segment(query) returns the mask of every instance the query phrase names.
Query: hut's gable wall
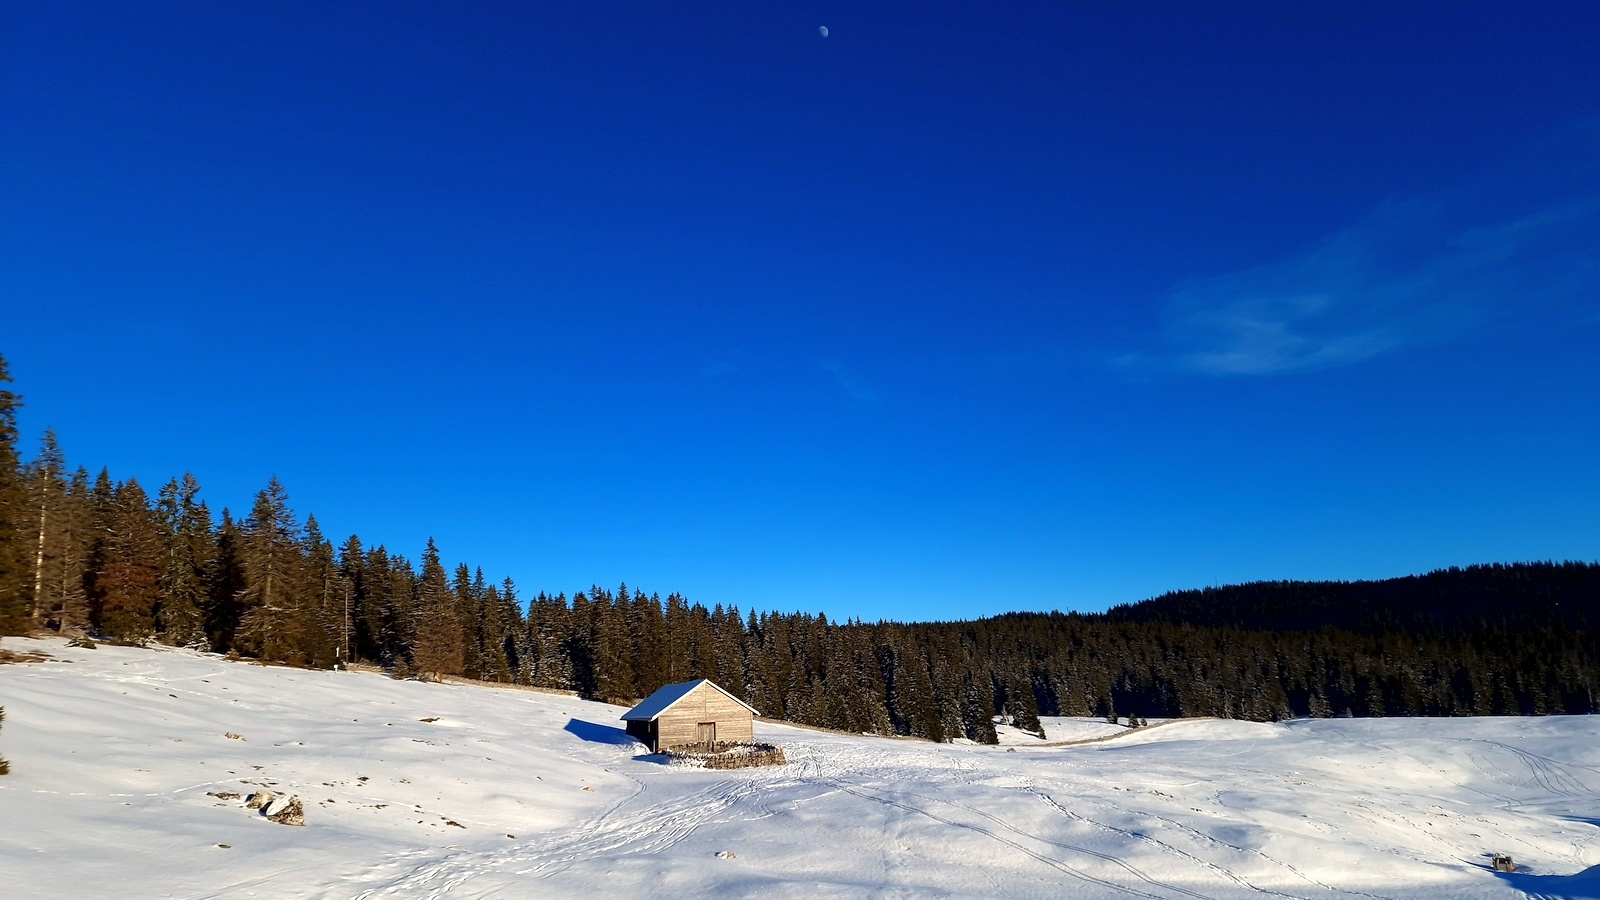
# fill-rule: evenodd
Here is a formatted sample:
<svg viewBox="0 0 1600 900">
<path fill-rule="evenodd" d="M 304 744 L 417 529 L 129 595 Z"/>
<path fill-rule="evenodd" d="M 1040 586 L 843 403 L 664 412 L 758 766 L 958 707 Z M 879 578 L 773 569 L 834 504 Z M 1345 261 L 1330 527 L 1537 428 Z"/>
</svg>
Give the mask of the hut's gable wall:
<svg viewBox="0 0 1600 900">
<path fill-rule="evenodd" d="M 664 748 L 698 743 L 700 739 L 699 723 L 716 722 L 716 739 L 720 742 L 753 741 L 753 718 L 749 710 L 708 684 L 701 684 L 659 716 L 659 747 Z"/>
</svg>

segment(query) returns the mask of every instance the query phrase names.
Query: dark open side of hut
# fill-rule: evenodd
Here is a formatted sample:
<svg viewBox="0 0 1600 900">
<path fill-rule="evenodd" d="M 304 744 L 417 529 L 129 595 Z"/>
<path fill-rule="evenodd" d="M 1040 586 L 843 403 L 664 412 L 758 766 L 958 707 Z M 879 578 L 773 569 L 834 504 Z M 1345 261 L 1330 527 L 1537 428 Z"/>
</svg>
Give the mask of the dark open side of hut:
<svg viewBox="0 0 1600 900">
<path fill-rule="evenodd" d="M 699 680 L 664 686 L 620 718 L 626 722 L 626 731 L 647 745 L 652 752 L 678 747 L 701 746 L 709 748 L 719 743 L 752 741 L 755 709 L 709 680 Z"/>
</svg>

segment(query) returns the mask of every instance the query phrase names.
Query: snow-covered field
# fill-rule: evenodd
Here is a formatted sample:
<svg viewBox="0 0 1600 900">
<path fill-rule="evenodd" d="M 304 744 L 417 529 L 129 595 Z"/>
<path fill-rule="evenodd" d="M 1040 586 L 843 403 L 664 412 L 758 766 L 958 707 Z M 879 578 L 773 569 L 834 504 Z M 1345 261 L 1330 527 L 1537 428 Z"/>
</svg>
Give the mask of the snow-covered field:
<svg viewBox="0 0 1600 900">
<path fill-rule="evenodd" d="M 0 898 L 560 898 L 573 897 L 1370 898 L 1600 897 L 1600 718 L 1304 721 L 1275 725 L 1222 721 L 1179 722 L 1099 743 L 1068 747 L 942 745 L 826 734 L 758 723 L 756 737 L 785 745 L 789 766 L 718 772 L 665 767 L 620 732 L 617 707 L 526 691 L 392 681 L 377 675 L 269 668 L 173 650 L 69 649 L 60 641 L 4 640 L 3 648 L 45 650 L 55 661 L 0 666 L 0 751 L 14 766 L 0 781 Z M 262 784 L 306 801 L 307 827 L 278 826 L 213 793 L 247 793 Z M 1487 867 L 1491 852 L 1511 853 L 1523 869 L 1499 876 Z"/>
</svg>

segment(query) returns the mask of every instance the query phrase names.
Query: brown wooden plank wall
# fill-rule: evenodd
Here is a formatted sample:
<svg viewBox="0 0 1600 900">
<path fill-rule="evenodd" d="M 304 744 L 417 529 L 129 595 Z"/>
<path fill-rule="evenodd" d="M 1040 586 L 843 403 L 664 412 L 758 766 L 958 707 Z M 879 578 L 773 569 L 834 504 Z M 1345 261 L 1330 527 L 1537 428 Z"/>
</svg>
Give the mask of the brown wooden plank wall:
<svg viewBox="0 0 1600 900">
<path fill-rule="evenodd" d="M 661 715 L 658 720 L 660 727 L 659 746 L 663 748 L 697 743 L 699 739 L 698 723 L 715 721 L 717 725 L 717 741 L 722 742 L 753 741 L 753 718 L 749 710 L 708 685 L 701 685 Z"/>
</svg>

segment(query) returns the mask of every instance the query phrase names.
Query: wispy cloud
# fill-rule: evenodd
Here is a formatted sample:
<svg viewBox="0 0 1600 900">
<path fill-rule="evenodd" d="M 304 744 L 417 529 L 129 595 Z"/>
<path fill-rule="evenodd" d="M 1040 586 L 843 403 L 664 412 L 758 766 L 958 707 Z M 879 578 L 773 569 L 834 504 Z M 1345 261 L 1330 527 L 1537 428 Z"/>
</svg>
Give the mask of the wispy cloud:
<svg viewBox="0 0 1600 900">
<path fill-rule="evenodd" d="M 878 399 L 877 395 L 844 364 L 837 361 L 821 362 L 821 369 L 830 376 L 843 391 L 859 404 L 868 405 L 876 403 Z"/>
<path fill-rule="evenodd" d="M 1357 223 L 1296 254 L 1266 264 L 1180 285 L 1167 298 L 1162 331 L 1149 348 L 1117 357 L 1116 364 L 1130 370 L 1158 370 L 1236 376 L 1315 370 L 1349 365 L 1406 347 L 1451 339 L 1500 316 L 1555 302 L 1594 304 L 1600 276 L 1600 189 L 1588 165 L 1580 177 L 1566 183 L 1562 201 L 1530 202 L 1514 183 L 1503 182 L 1436 196 L 1389 202 Z"/>
</svg>

